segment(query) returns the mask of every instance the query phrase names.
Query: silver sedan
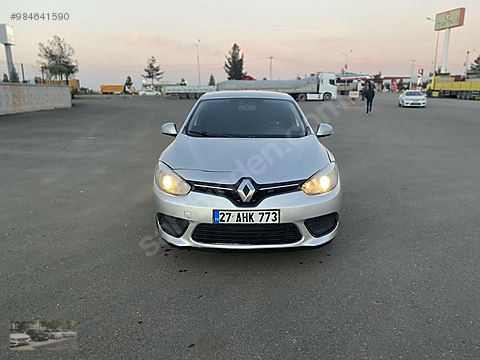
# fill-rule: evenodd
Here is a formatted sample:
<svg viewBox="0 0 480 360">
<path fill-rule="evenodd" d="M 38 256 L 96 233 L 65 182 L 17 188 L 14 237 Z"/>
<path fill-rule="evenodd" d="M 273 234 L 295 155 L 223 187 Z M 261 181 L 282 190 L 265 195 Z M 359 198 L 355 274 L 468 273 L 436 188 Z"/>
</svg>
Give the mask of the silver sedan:
<svg viewBox="0 0 480 360">
<path fill-rule="evenodd" d="M 156 224 L 161 237 L 170 244 L 179 247 L 236 249 L 253 249 L 315 247 L 328 243 L 337 235 L 341 202 L 341 187 L 337 164 L 332 154 L 318 139 L 332 134 L 331 126 L 323 123 L 319 125 L 317 131 L 313 131 L 301 109 L 289 95 L 271 92 L 245 91 L 229 91 L 204 94 L 197 102 L 178 131 L 174 123 L 165 123 L 161 133 L 175 137 L 174 141 L 163 151 L 156 166 L 153 184 L 156 208 Z"/>
</svg>

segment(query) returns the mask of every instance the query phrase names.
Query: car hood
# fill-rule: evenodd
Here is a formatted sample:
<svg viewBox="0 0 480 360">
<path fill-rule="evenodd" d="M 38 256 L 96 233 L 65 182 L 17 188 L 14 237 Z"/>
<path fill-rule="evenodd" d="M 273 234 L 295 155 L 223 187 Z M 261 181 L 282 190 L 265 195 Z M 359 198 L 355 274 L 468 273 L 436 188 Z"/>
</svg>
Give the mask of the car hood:
<svg viewBox="0 0 480 360">
<path fill-rule="evenodd" d="M 314 134 L 300 138 L 221 138 L 191 137 L 184 134 L 179 134 L 171 145 L 162 153 L 160 160 L 164 162 L 187 180 L 191 180 L 231 184 L 236 183 L 241 177 L 249 177 L 258 183 L 275 183 L 306 179 L 323 168 L 331 162 L 327 150 L 318 140 Z"/>
<path fill-rule="evenodd" d="M 28 339 L 29 337 L 30 336 L 24 333 L 10 333 L 10 339 L 14 340 L 23 339 Z"/>
</svg>

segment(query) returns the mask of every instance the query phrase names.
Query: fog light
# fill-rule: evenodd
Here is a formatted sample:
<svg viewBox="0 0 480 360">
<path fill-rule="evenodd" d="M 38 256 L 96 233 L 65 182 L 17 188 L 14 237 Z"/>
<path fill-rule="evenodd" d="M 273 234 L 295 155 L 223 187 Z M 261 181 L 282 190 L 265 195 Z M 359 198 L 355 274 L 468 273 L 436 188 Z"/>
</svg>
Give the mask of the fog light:
<svg viewBox="0 0 480 360">
<path fill-rule="evenodd" d="M 157 216 L 157 226 L 159 225 L 164 232 L 171 236 L 178 238 L 184 234 L 187 229 L 189 225 L 189 221 L 180 218 L 174 217 L 159 213 Z"/>
<path fill-rule="evenodd" d="M 329 233 L 334 230 L 337 225 L 339 217 L 338 213 L 334 213 L 326 215 L 308 219 L 304 221 L 305 226 L 312 236 L 316 237 L 320 237 Z"/>
</svg>

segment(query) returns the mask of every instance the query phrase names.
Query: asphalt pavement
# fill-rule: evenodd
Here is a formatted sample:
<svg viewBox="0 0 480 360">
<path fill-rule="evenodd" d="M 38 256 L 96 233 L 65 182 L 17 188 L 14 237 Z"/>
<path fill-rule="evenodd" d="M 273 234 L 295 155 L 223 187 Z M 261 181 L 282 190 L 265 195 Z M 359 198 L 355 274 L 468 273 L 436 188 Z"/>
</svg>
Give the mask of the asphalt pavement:
<svg viewBox="0 0 480 360">
<path fill-rule="evenodd" d="M 337 158 L 343 184 L 344 198 L 339 236 L 330 244 L 317 250 L 286 252 L 213 252 L 177 250 L 154 238 L 153 171 L 157 158 L 172 139 L 161 135 L 161 125 L 169 120 L 181 123 L 195 101 L 151 98 L 78 98 L 72 108 L 0 117 L 0 328 L 6 343 L 0 346 L 0 358 L 25 358 L 26 351 L 10 351 L 7 343 L 10 320 L 61 319 L 78 321 L 78 350 L 34 352 L 37 359 L 256 359 L 478 359 L 480 355 L 480 101 L 430 99 L 426 109 L 399 109 L 396 94 L 376 94 L 372 116 L 365 116 L 363 106 L 353 106 L 347 101 L 301 103 L 313 124 L 321 119 L 332 124 L 335 134 L 323 140 Z"/>
</svg>

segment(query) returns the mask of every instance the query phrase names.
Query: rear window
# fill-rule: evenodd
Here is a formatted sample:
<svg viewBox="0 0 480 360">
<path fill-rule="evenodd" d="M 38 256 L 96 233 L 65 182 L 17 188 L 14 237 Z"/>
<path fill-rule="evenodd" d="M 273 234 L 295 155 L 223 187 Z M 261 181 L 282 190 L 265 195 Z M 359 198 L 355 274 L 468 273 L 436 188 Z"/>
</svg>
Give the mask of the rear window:
<svg viewBox="0 0 480 360">
<path fill-rule="evenodd" d="M 293 101 L 272 99 L 244 98 L 235 98 L 233 99 L 214 99 L 201 101 L 188 121 L 185 132 L 188 136 L 203 137 L 234 137 L 239 138 L 258 137 L 268 137 L 281 138 L 302 137 L 308 135 L 308 128 L 299 111 Z"/>
</svg>

